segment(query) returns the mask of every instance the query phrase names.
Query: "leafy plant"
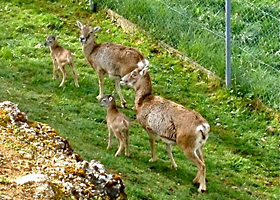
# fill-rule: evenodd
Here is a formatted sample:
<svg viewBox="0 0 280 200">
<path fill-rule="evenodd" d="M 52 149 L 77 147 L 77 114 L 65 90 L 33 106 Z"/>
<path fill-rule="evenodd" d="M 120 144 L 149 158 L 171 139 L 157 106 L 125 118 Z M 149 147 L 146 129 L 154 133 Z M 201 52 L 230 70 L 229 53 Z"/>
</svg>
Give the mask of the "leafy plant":
<svg viewBox="0 0 280 200">
<path fill-rule="evenodd" d="M 3 176 L 5 175 L 0 175 L 0 183 L 4 184 L 8 184 L 10 181 L 6 178 L 8 177 Z"/>
<path fill-rule="evenodd" d="M 221 82 L 196 69 L 192 64 L 169 53 L 152 38 L 139 31 L 134 33 L 125 33 L 115 24 L 107 19 L 105 12 L 92 13 L 86 0 L 73 1 L 62 0 L 43 2 L 38 0 L 26 1 L 10 1 L 0 2 L 1 17 L 0 22 L 0 67 L 0 86 L 1 100 L 9 100 L 17 103 L 22 111 L 28 112 L 28 118 L 50 124 L 63 136 L 67 137 L 74 149 L 85 159 L 98 159 L 113 172 L 120 173 L 124 181 L 129 199 L 231 199 L 278 199 L 279 195 L 278 153 L 279 115 L 277 110 L 270 109 L 266 106 L 252 93 L 245 93 L 238 87 L 236 91 L 224 89 Z M 150 151 L 147 133 L 140 126 L 135 118 L 135 112 L 131 109 L 120 109 L 131 119 L 130 140 L 131 158 L 123 156 L 114 157 L 114 149 L 107 150 L 106 108 L 101 107 L 95 98 L 98 94 L 98 82 L 97 75 L 87 63 L 81 50 L 81 46 L 78 41 L 79 31 L 76 25 L 76 20 L 96 26 L 101 26 L 102 30 L 97 36 L 97 42 L 106 41 L 119 43 L 138 48 L 150 60 L 149 72 L 152 78 L 154 93 L 174 101 L 199 112 L 207 119 L 211 126 L 210 136 L 205 146 L 204 151 L 207 169 L 207 180 L 208 192 L 202 195 L 197 193 L 197 187 L 191 183 L 196 173 L 196 167 L 188 161 L 180 149 L 174 147 L 173 151 L 174 157 L 178 166 L 178 170 L 171 169 L 169 160 L 163 143 L 157 142 L 157 154 L 160 160 L 154 163 L 149 163 Z M 52 80 L 52 63 L 49 53 L 49 49 L 42 45 L 46 37 L 54 32 L 60 39 L 60 44 L 71 50 L 75 55 L 74 61 L 78 75 L 80 88 L 75 87 L 73 80 L 70 75 L 64 87 L 58 88 L 60 80 Z M 127 107 L 132 108 L 134 103 L 134 91 L 123 87 L 124 95 L 128 103 Z M 108 77 L 105 81 L 105 93 L 111 93 L 114 89 L 113 81 Z M 156 12 L 157 6 L 153 5 L 148 11 Z M 203 46 L 194 43 L 198 51 Z M 55 25 L 50 27 L 50 22 Z M 143 7 L 147 8 L 143 1 Z M 114 141 L 115 147 L 118 142 Z M 132 1 L 131 6 L 136 2 Z"/>
</svg>

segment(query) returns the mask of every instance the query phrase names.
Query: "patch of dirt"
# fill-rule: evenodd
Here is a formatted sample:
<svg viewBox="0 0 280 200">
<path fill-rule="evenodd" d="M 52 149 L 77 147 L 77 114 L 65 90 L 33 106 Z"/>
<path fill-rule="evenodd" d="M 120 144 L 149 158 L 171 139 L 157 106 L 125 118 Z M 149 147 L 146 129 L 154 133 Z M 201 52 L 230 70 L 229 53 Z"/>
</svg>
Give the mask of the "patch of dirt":
<svg viewBox="0 0 280 200">
<path fill-rule="evenodd" d="M 29 172 L 28 167 L 29 162 L 25 162 L 25 160 L 22 160 L 22 156 L 16 151 L 10 148 L 5 146 L 4 144 L 0 144 L 0 199 L 8 199 L 12 197 L 17 197 L 17 199 L 30 199 L 28 195 L 23 193 L 22 191 L 24 191 L 24 187 L 19 185 L 13 184 L 11 180 L 16 180 L 19 176 Z M 2 137 L 1 140 L 2 142 Z"/>
<path fill-rule="evenodd" d="M 81 156 L 74 152 L 67 140 L 61 137 L 53 128 L 46 124 L 28 120 L 26 115 L 18 109 L 17 105 L 8 101 L 0 102 L 0 199 L 26 200 L 29 199 L 63 199 L 67 198 L 76 199 L 87 199 L 91 198 L 96 199 L 127 199 L 125 192 L 125 187 L 119 175 L 117 174 L 107 174 L 103 165 L 97 161 L 84 161 Z M 51 187 L 46 187 L 33 180 L 23 183 L 27 175 L 34 175 L 48 177 L 44 182 Z"/>
</svg>

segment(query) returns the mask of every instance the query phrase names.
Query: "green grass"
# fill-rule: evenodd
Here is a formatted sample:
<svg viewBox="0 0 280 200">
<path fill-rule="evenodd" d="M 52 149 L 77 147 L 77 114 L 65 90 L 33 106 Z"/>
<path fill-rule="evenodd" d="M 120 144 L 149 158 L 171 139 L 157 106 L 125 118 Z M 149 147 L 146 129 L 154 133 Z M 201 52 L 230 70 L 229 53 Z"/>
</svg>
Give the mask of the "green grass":
<svg viewBox="0 0 280 200">
<path fill-rule="evenodd" d="M 30 119 L 47 123 L 54 127 L 63 136 L 68 138 L 73 147 L 85 159 L 98 159 L 113 173 L 121 173 L 124 181 L 129 199 L 134 200 L 143 199 L 169 200 L 180 199 L 245 199 L 279 199 L 279 154 L 278 150 L 279 138 L 279 113 L 275 110 L 270 110 L 257 99 L 243 95 L 241 91 L 238 95 L 233 91 L 224 89 L 221 83 L 196 69 L 190 64 L 168 53 L 153 40 L 142 33 L 126 34 L 106 18 L 104 12 L 94 13 L 89 12 L 88 1 L 45 1 L 43 5 L 40 0 L 26 1 L 10 1 L 0 2 L 1 17 L 0 22 L 0 90 L 0 100 L 9 100 L 19 104 L 20 109 L 27 112 Z M 130 109 L 120 109 L 131 119 L 130 141 L 131 157 L 127 158 L 123 155 L 117 158 L 113 156 L 117 148 L 117 143 L 114 139 L 114 148 L 106 150 L 108 133 L 105 120 L 106 116 L 106 108 L 100 106 L 95 98 L 98 94 L 98 83 L 96 74 L 87 64 L 78 41 L 79 31 L 76 25 L 76 20 L 96 26 L 100 26 L 104 29 L 98 34 L 98 41 L 110 41 L 120 43 L 138 48 L 151 61 L 150 72 L 153 81 L 154 93 L 196 110 L 202 114 L 209 122 L 211 126 L 211 133 L 204 150 L 207 169 L 207 181 L 208 191 L 204 194 L 197 193 L 197 186 L 192 184 L 192 180 L 195 176 L 197 169 L 183 154 L 178 147 L 174 147 L 173 152 L 175 160 L 179 166 L 177 170 L 171 169 L 169 160 L 165 150 L 165 145 L 159 141 L 157 145 L 157 154 L 160 160 L 154 163 L 149 163 L 150 151 L 147 133 L 140 126 L 135 119 L 135 112 Z M 75 55 L 75 65 L 79 78 L 80 88 L 76 88 L 70 72 L 64 88 L 58 88 L 60 80 L 52 80 L 52 63 L 49 53 L 49 49 L 45 47 L 37 48 L 39 43 L 44 43 L 46 37 L 54 32 L 59 38 L 60 44 L 72 51 Z M 129 108 L 133 108 L 134 92 L 127 88 L 123 88 L 124 94 Z M 109 93 L 115 90 L 112 79 L 105 79 L 105 93 Z"/>
<path fill-rule="evenodd" d="M 190 58 L 216 74 L 225 80 L 225 0 L 210 0 L 206 1 L 202 0 L 193 1 L 171 0 L 144 0 L 140 1 L 136 0 L 96 0 L 97 7 L 106 7 L 112 9 L 138 25 L 154 37 L 159 40 L 163 41 L 177 49 Z M 234 89 L 240 91 L 245 95 L 250 95 L 260 99 L 271 106 L 275 108 L 279 109 L 280 101 L 279 78 L 280 80 L 279 33 L 279 8 L 278 1 L 274 0 L 268 2 L 263 0 L 254 1 L 250 0 L 237 0 L 231 2 L 232 12 L 231 16 L 232 66 L 232 81 Z"/>
</svg>

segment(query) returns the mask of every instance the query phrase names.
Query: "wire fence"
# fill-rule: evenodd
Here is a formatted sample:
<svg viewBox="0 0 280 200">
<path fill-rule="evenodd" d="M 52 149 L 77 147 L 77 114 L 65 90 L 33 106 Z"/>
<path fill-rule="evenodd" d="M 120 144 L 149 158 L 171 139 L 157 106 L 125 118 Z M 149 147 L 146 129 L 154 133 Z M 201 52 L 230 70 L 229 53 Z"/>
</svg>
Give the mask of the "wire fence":
<svg viewBox="0 0 280 200">
<path fill-rule="evenodd" d="M 248 55 L 259 63 L 271 69 L 277 71 L 275 72 L 280 73 L 280 69 L 279 56 L 277 52 L 279 52 L 279 30 L 280 18 L 275 17 L 279 14 L 280 8 L 273 8 L 268 9 L 268 6 L 256 6 L 258 5 L 245 0 L 243 0 L 245 7 L 252 10 L 254 17 L 251 17 L 248 13 L 245 19 L 250 20 L 250 24 L 243 33 L 233 33 L 234 37 L 233 38 L 233 44 L 237 46 L 243 52 Z M 252 51 L 250 53 L 250 47 L 256 45 L 258 46 L 263 43 L 266 45 L 260 47 L 259 53 Z M 274 57 L 271 62 L 267 61 L 264 57 Z M 273 49 L 272 42 L 277 42 L 278 40 L 278 44 Z M 266 41 L 270 38 L 274 39 L 271 41 Z M 266 50 L 265 54 L 261 54 Z M 266 9 L 266 11 L 261 9 Z"/>
<path fill-rule="evenodd" d="M 144 0 L 140 1 L 134 0 L 96 0 L 100 4 L 114 10 L 147 31 L 157 39 L 161 40 L 177 49 L 206 68 L 222 78 L 225 78 L 225 0 L 196 1 L 188 0 Z M 268 2 L 264 0 L 237 0 L 231 2 L 231 40 L 232 46 L 231 50 L 232 72 L 232 80 L 235 88 L 242 88 L 242 95 L 254 98 L 259 98 L 265 101 L 273 107 L 279 108 L 280 101 L 279 85 L 280 73 L 280 62 L 279 31 L 280 19 L 279 15 L 280 11 L 278 1 L 272 0 Z"/>
</svg>

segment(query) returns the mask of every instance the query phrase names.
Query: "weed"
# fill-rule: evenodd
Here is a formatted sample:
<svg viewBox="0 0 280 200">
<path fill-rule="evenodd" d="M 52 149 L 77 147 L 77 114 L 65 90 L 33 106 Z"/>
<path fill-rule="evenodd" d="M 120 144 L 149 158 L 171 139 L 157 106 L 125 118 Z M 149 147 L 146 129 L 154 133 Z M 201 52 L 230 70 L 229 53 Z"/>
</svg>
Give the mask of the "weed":
<svg viewBox="0 0 280 200">
<path fill-rule="evenodd" d="M 2 175 L 0 175 L 0 183 L 3 184 L 7 184 L 11 182 L 7 179 L 7 177 L 3 175 Z"/>
<path fill-rule="evenodd" d="M 209 77 L 188 63 L 168 53 L 151 38 L 140 32 L 131 34 L 125 33 L 118 27 L 107 19 L 103 11 L 96 13 L 91 13 L 87 0 L 69 1 L 63 0 L 42 2 L 38 0 L 29 1 L 15 0 L 0 3 L 1 13 L 0 34 L 1 38 L 0 45 L 0 86 L 1 100 L 9 100 L 17 103 L 22 111 L 28 111 L 28 118 L 37 121 L 41 121 L 50 125 L 60 132 L 62 136 L 67 137 L 75 150 L 85 159 L 96 159 L 101 161 L 110 171 L 121 174 L 124 181 L 129 199 L 156 199 L 160 200 L 187 199 L 278 199 L 279 195 L 278 168 L 279 161 L 278 146 L 279 114 L 276 110 L 268 109 L 253 95 L 245 94 L 240 90 L 236 93 L 221 87 L 222 83 Z M 157 154 L 160 160 L 154 163 L 149 163 L 150 153 L 148 135 L 138 123 L 135 118 L 135 112 L 131 109 L 121 109 L 131 120 L 130 138 L 131 152 L 130 159 L 124 156 L 114 157 L 114 150 L 107 150 L 106 108 L 101 107 L 95 98 L 98 94 L 98 82 L 97 75 L 87 63 L 82 53 L 81 46 L 78 41 L 79 31 L 76 25 L 76 20 L 96 26 L 100 26 L 104 29 L 98 34 L 97 42 L 106 41 L 119 43 L 138 48 L 149 60 L 151 64 L 149 70 L 152 80 L 154 93 L 174 101 L 199 112 L 207 119 L 211 126 L 211 133 L 204 149 L 207 169 L 207 180 L 208 192 L 202 195 L 197 193 L 197 187 L 191 183 L 196 173 L 196 167 L 188 161 L 178 147 L 174 147 L 173 152 L 178 169 L 174 170 L 170 168 L 170 163 L 163 143 L 157 142 Z M 49 56 L 49 50 L 40 45 L 51 32 L 57 34 L 62 44 L 76 55 L 74 60 L 81 88 L 76 88 L 72 80 L 66 82 L 64 87 L 58 88 L 59 80 L 52 80 L 52 62 Z M 134 98 L 134 92 L 127 88 L 122 88 L 129 108 L 133 108 Z M 106 85 L 104 93 L 111 93 L 114 89 L 114 82 L 108 78 L 104 80 Z M 32 19 L 32 23 L 26 24 L 27 19 Z M 150 7 L 151 13 L 157 7 Z M 18 25 L 21 30 L 15 30 Z M 203 10 L 197 10 L 198 14 Z M 118 106 L 121 101 L 117 100 Z"/>
</svg>

